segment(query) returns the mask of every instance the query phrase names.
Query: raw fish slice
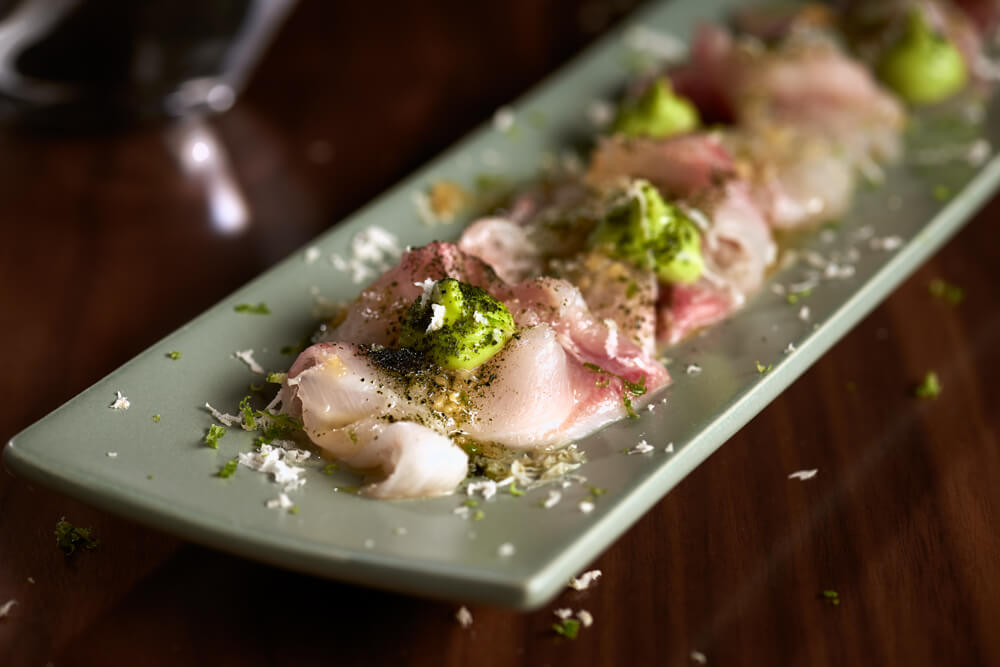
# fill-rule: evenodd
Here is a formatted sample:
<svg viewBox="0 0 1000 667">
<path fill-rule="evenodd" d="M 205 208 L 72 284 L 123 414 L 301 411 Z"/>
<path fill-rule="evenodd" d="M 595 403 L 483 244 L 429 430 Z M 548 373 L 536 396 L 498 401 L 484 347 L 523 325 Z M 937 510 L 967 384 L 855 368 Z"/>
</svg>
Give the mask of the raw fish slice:
<svg viewBox="0 0 1000 667">
<path fill-rule="evenodd" d="M 625 261 L 613 258 L 596 251 L 591 251 L 573 260 L 557 263 L 555 272 L 578 288 L 592 314 L 608 327 L 612 321 L 619 334 L 627 337 L 637 344 L 647 354 L 654 355 L 656 347 L 656 307 L 659 291 L 658 279 L 653 271 L 639 268 Z"/>
<path fill-rule="evenodd" d="M 510 283 L 515 283 L 541 273 L 543 268 L 543 259 L 536 245 L 532 243 L 526 228 L 507 219 L 493 217 L 478 220 L 465 229 L 458 244 L 460 250 L 481 260 L 490 266 L 503 281 Z"/>
<path fill-rule="evenodd" d="M 697 133 L 664 139 L 627 139 L 619 136 L 601 139 L 592 156 L 586 179 L 591 186 L 604 189 L 620 188 L 630 178 L 645 178 L 658 188 L 663 196 L 669 198 L 686 198 L 713 187 L 735 174 L 732 157 L 717 136 L 707 133 Z"/>
</svg>

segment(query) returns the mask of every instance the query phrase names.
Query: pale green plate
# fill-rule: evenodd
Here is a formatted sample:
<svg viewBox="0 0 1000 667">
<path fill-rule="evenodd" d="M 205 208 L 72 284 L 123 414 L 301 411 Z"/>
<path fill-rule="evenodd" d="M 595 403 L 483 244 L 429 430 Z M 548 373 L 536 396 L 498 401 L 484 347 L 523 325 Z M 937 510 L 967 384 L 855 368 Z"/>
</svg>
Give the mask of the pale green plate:
<svg viewBox="0 0 1000 667">
<path fill-rule="evenodd" d="M 251 447 L 251 436 L 232 428 L 217 452 L 200 443 L 212 419 L 200 406 L 207 401 L 231 413 L 255 376 L 230 354 L 251 347 L 266 369 L 285 369 L 290 361 L 278 348 L 298 340 L 313 326 L 314 286 L 329 300 L 351 299 L 360 288 L 327 260 L 332 251 L 345 255 L 352 235 L 374 223 L 391 230 L 407 245 L 457 235 L 457 227 L 432 229 L 417 221 L 411 194 L 444 177 L 471 185 L 472 173 L 500 171 L 515 182 L 535 175 L 544 153 L 558 153 L 578 137 L 592 134 L 587 113 L 593 99 L 612 97 L 624 84 L 635 57 L 624 35 L 638 24 L 688 36 L 700 19 L 721 17 L 737 0 L 706 0 L 651 8 L 608 37 L 514 107 L 517 121 L 507 134 L 488 125 L 316 242 L 323 257 L 309 264 L 299 252 L 18 435 L 5 450 L 5 463 L 15 472 L 118 513 L 197 542 L 290 569 L 415 594 L 530 608 L 547 601 L 667 492 L 783 390 L 967 220 L 1000 180 L 1000 160 L 976 169 L 959 160 L 935 168 L 902 167 L 890 173 L 886 187 L 862 192 L 855 210 L 837 233 L 812 233 L 803 242 L 825 255 L 854 246 L 860 251 L 854 278 L 822 282 L 807 299 L 793 306 L 767 288 L 739 316 L 670 351 L 675 382 L 656 411 L 613 426 L 581 443 L 591 461 L 580 470 L 592 484 L 608 489 L 589 515 L 577 509 L 588 490 L 578 484 L 565 491 L 562 502 L 549 510 L 538 507 L 545 490 L 517 498 L 504 494 L 480 505 L 486 517 L 479 521 L 463 520 L 453 513 L 462 498 L 399 502 L 371 501 L 332 489 L 350 481 L 340 473 L 327 477 L 318 461 L 309 470 L 307 486 L 291 494 L 299 509 L 298 515 L 264 507 L 279 489 L 265 476 L 243 468 L 227 481 L 213 476 L 226 460 Z M 892 250 L 873 250 L 863 234 L 870 223 L 878 238 L 895 235 L 906 242 Z M 772 283 L 798 283 L 810 268 L 804 261 L 774 275 Z M 271 316 L 237 314 L 234 304 L 265 301 L 272 306 Z M 924 142 L 964 132 L 948 124 L 916 133 Z M 990 108 L 983 132 L 998 146 L 1000 119 Z M 621 452 L 643 438 L 656 447 L 652 454 L 628 456 Z M 132 401 L 127 412 L 108 409 L 118 389 Z M 945 204 L 933 195 L 938 184 L 954 194 Z M 510 542 L 517 551 L 506 559 L 498 554 L 499 545 Z M 766 374 L 757 373 L 757 361 L 775 366 Z M 687 364 L 700 364 L 701 374 L 685 374 Z M 799 318 L 803 303 L 811 310 L 808 322 Z M 179 361 L 164 357 L 172 349 L 184 353 Z M 798 350 L 783 353 L 790 341 Z"/>
</svg>

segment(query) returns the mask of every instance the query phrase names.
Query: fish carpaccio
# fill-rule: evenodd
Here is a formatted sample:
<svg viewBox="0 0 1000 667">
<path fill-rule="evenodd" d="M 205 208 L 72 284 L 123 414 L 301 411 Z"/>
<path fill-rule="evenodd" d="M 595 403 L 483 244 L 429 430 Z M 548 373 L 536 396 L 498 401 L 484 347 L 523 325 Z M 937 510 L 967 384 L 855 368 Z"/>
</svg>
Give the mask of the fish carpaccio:
<svg viewBox="0 0 1000 667">
<path fill-rule="evenodd" d="M 379 498 L 432 496 L 451 492 L 467 475 L 467 455 L 450 438 L 498 444 L 513 450 L 534 450 L 562 446 L 626 415 L 629 386 L 641 385 L 646 392 L 653 392 L 670 382 L 666 368 L 649 352 L 620 332 L 613 320 L 595 317 L 578 288 L 564 280 L 541 276 L 511 285 L 501 279 L 489 266 L 450 243 L 435 243 L 405 253 L 400 263 L 367 288 L 328 337 L 333 341 L 316 344 L 304 351 L 290 369 L 280 397 L 285 413 L 302 420 L 305 432 L 313 442 L 356 469 L 377 471 L 380 478 L 364 488 L 367 494 Z M 506 305 L 514 317 L 520 333 L 494 357 L 472 372 L 446 371 L 428 364 L 416 355 L 395 348 L 403 317 L 427 280 L 435 281 L 450 277 L 482 288 Z M 641 406 L 642 395 L 635 395 L 635 407 Z"/>
<path fill-rule="evenodd" d="M 472 223 L 455 244 L 437 242 L 405 252 L 400 262 L 366 288 L 337 324 L 294 362 L 277 399 L 282 411 L 300 420 L 310 440 L 353 468 L 371 474 L 363 493 L 378 498 L 424 497 L 450 493 L 468 476 L 468 446 L 487 445 L 515 453 L 557 449 L 629 414 L 671 381 L 656 352 L 729 315 L 757 293 L 777 258 L 776 231 L 806 227 L 838 218 L 849 209 L 859 179 L 877 180 L 882 166 L 900 157 L 905 111 L 900 101 L 824 30 L 796 30 L 796 17 L 775 14 L 759 21 L 741 19 L 751 34 L 740 36 L 721 26 L 702 26 L 694 37 L 689 61 L 634 83 L 627 94 L 635 100 L 659 76 L 696 105 L 703 118 L 722 124 L 665 138 L 606 136 L 598 138 L 583 175 L 534 186 L 515 197 L 508 209 Z M 405 314 L 430 285 L 447 277 L 479 287 L 507 306 L 519 331 L 493 358 L 472 371 L 446 371 L 398 344 Z M 653 270 L 610 255 L 588 243 L 608 200 L 642 178 L 697 224 L 704 267 L 695 282 L 664 283 Z M 957 40 L 967 52 L 984 40 L 973 36 Z M 971 17 L 979 3 L 962 2 Z"/>
</svg>

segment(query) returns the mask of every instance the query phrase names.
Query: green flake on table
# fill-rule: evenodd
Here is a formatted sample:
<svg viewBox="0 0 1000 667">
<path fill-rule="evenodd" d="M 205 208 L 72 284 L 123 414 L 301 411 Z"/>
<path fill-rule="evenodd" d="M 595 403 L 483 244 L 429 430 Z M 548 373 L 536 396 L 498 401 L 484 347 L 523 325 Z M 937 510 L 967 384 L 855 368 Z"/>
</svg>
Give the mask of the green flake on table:
<svg viewBox="0 0 1000 667">
<path fill-rule="evenodd" d="M 334 471 L 338 470 L 338 465 L 335 463 L 330 463 L 324 467 L 323 471 L 325 475 L 332 475 Z"/>
<path fill-rule="evenodd" d="M 77 527 L 72 524 L 63 517 L 56 524 L 54 532 L 57 546 L 67 557 L 73 555 L 78 549 L 91 550 L 95 550 L 100 544 L 99 540 L 92 536 L 92 528 L 83 528 Z"/>
<path fill-rule="evenodd" d="M 579 620 L 571 618 L 567 618 L 553 624 L 552 628 L 555 633 L 570 639 L 575 639 L 577 636 L 581 625 Z"/>
<path fill-rule="evenodd" d="M 288 509 L 288 513 L 292 515 L 298 515 L 300 510 L 298 505 L 296 504 L 297 505 L 293 505 Z"/>
<path fill-rule="evenodd" d="M 933 195 L 936 200 L 941 201 L 946 201 L 951 198 L 952 194 L 950 188 L 942 184 L 939 184 L 933 187 Z"/>
<path fill-rule="evenodd" d="M 161 419 L 161 415 L 159 414 L 154 414 L 152 417 L 152 421 L 155 423 L 160 423 Z"/>
<path fill-rule="evenodd" d="M 941 393 L 941 385 L 937 375 L 934 371 L 928 371 L 919 385 L 915 388 L 915 395 L 920 398 L 935 398 Z"/>
<path fill-rule="evenodd" d="M 268 315 L 272 313 L 269 308 L 263 301 L 255 305 L 246 303 L 239 304 L 234 307 L 235 312 L 239 313 L 263 315 Z"/>
<path fill-rule="evenodd" d="M 759 360 L 755 362 L 756 364 L 756 369 L 759 374 L 763 375 L 769 373 L 773 368 L 773 364 L 763 365 Z"/>
<path fill-rule="evenodd" d="M 166 357 L 172 360 L 177 360 L 181 358 L 181 352 L 174 350 L 166 353 Z"/>
<path fill-rule="evenodd" d="M 217 474 L 218 477 L 223 478 L 228 478 L 233 476 L 237 470 L 239 461 L 238 457 L 228 460 L 225 465 L 221 468 Z"/>
<path fill-rule="evenodd" d="M 279 384 L 283 384 L 287 377 L 287 373 L 281 372 L 272 372 L 267 374 L 266 378 L 266 382 L 271 383 Z"/>
<path fill-rule="evenodd" d="M 216 424 L 212 424 L 205 435 L 204 442 L 207 446 L 214 449 L 218 449 L 218 441 L 226 434 L 226 428 Z"/>
<path fill-rule="evenodd" d="M 821 592 L 821 597 L 827 602 L 832 605 L 837 606 L 840 604 L 840 600 L 838 592 L 834 590 L 825 590 Z"/>
<path fill-rule="evenodd" d="M 479 521 L 485 518 L 485 514 L 483 510 L 481 509 L 477 509 L 472 518 L 474 522 L 475 521 Z"/>
<path fill-rule="evenodd" d="M 959 305 L 964 299 L 965 295 L 963 289 L 947 282 L 942 279 L 933 279 L 929 284 L 929 291 L 932 296 L 945 301 L 953 305 Z"/>
<path fill-rule="evenodd" d="M 516 482 L 513 482 L 509 485 L 508 490 L 509 494 L 516 497 L 520 497 L 525 495 L 525 492 L 516 486 Z"/>
</svg>

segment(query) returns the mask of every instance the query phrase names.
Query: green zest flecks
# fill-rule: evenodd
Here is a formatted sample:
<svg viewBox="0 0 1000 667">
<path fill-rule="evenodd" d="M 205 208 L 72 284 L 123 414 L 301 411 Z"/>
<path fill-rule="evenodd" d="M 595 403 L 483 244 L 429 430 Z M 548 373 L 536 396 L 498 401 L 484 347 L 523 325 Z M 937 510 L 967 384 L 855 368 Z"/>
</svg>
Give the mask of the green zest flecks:
<svg viewBox="0 0 1000 667">
<path fill-rule="evenodd" d="M 639 418 L 633 407 L 632 398 L 641 396 L 646 393 L 645 376 L 641 377 L 639 382 L 632 382 L 621 376 L 606 370 L 595 364 L 587 362 L 583 366 L 593 372 L 617 378 L 622 382 L 623 386 L 622 399 L 627 414 L 629 418 Z"/>
<path fill-rule="evenodd" d="M 96 550 L 101 542 L 92 536 L 92 529 L 76 527 L 62 517 L 56 524 L 54 532 L 57 546 L 67 557 L 73 555 L 78 549 L 89 550 Z"/>
<path fill-rule="evenodd" d="M 948 303 L 957 306 L 964 300 L 965 296 L 964 290 L 960 287 L 951 284 L 941 279 L 933 279 L 929 284 L 928 288 L 931 295 Z"/>
<path fill-rule="evenodd" d="M 942 388 L 937 375 L 934 371 L 928 371 L 919 385 L 915 389 L 915 395 L 919 398 L 929 399 L 930 398 L 936 398 L 940 393 Z"/>
<path fill-rule="evenodd" d="M 234 475 L 238 467 L 238 458 L 233 458 L 226 462 L 226 464 L 221 468 L 217 474 L 218 477 L 223 478 L 228 478 Z"/>
<path fill-rule="evenodd" d="M 236 305 L 234 308 L 235 312 L 239 313 L 263 315 L 267 315 L 271 314 L 271 311 L 265 302 L 261 302 L 255 305 L 245 303 Z"/>
<path fill-rule="evenodd" d="M 209 428 L 204 438 L 204 442 L 209 448 L 218 449 L 218 442 L 226 433 L 226 428 L 217 424 L 212 424 Z"/>
<path fill-rule="evenodd" d="M 553 624 L 552 628 L 555 633 L 569 639 L 575 639 L 578 635 L 581 623 L 578 619 L 568 618 Z"/>
</svg>

